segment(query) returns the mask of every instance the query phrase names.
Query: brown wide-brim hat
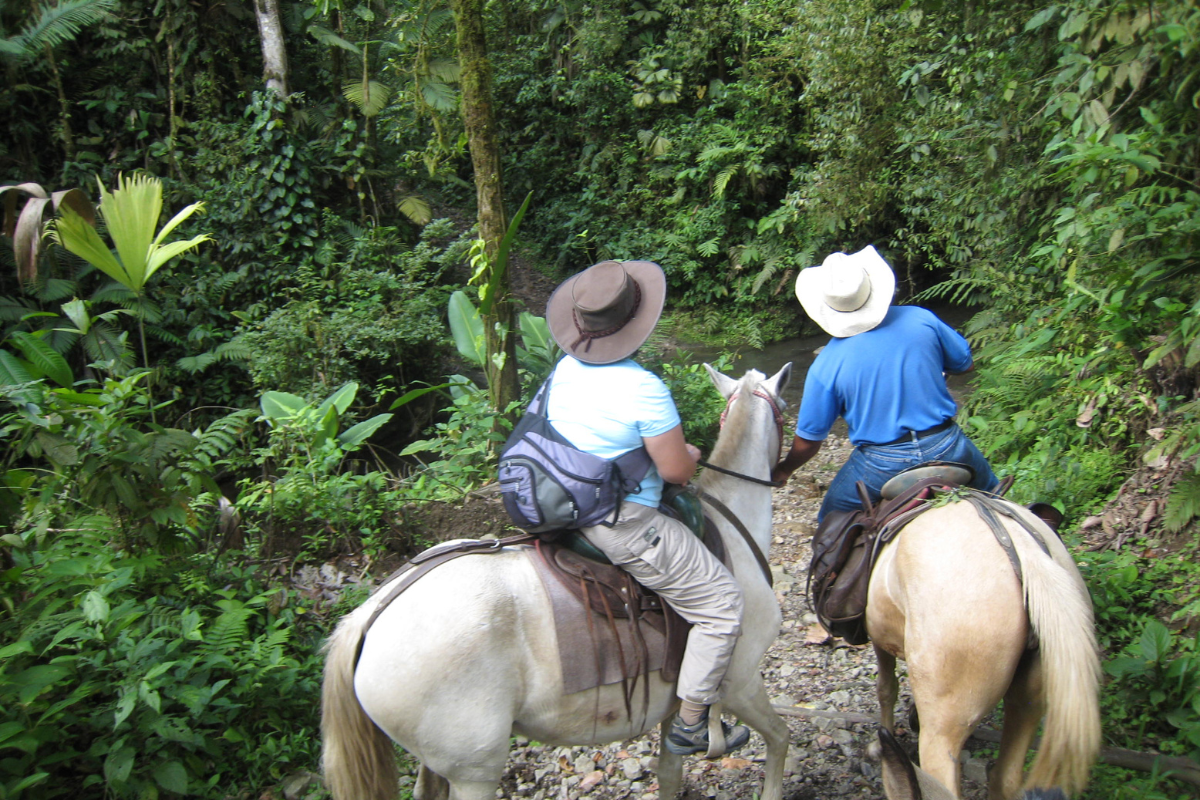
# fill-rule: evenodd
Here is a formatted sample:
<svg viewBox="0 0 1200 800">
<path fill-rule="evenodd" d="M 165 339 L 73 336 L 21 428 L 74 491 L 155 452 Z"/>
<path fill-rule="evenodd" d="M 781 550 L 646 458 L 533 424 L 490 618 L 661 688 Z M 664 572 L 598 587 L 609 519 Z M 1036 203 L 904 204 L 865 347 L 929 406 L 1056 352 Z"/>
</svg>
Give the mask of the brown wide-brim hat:
<svg viewBox="0 0 1200 800">
<path fill-rule="evenodd" d="M 666 294 L 666 278 L 658 264 L 647 261 L 605 261 L 594 265 L 563 282 L 547 301 L 546 318 L 552 335 L 564 352 L 588 364 L 607 364 L 619 361 L 633 354 L 647 339 L 660 318 Z"/>
</svg>

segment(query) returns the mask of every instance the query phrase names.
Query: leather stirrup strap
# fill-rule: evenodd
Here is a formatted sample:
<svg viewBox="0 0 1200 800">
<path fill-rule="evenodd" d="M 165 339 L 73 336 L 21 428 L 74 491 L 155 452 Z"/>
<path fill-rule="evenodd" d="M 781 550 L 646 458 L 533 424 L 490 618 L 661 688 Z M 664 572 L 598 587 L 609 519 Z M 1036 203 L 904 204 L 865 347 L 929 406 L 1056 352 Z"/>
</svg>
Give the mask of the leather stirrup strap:
<svg viewBox="0 0 1200 800">
<path fill-rule="evenodd" d="M 708 714 L 708 724 L 709 746 L 705 755 L 705 759 L 716 759 L 724 755 L 727 749 L 721 717 L 722 707 L 720 703 L 715 703 L 710 706 Z"/>
<path fill-rule="evenodd" d="M 701 499 L 723 515 L 735 528 L 746 542 L 763 572 L 768 584 L 773 587 L 773 576 L 766 557 L 755 541 L 753 537 L 742 521 L 721 501 L 697 486 L 696 493 Z"/>
</svg>

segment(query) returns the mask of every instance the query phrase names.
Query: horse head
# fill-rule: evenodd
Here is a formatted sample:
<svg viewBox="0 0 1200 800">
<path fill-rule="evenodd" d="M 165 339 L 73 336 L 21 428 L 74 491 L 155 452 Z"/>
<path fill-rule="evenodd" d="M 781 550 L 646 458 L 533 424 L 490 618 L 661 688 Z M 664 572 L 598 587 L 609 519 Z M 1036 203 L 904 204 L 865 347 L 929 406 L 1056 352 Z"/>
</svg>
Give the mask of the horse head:
<svg viewBox="0 0 1200 800">
<path fill-rule="evenodd" d="M 758 453 L 765 447 L 767 451 L 767 477 L 779 458 L 783 446 L 784 434 L 783 410 L 787 407 L 781 396 L 791 378 L 792 363 L 788 362 L 774 375 L 767 379 L 759 370 L 750 369 L 739 381 L 728 377 L 706 363 L 704 366 L 714 384 L 726 401 L 726 407 L 721 416 L 722 432 L 712 454 L 712 462 L 726 466 L 725 462 L 742 460 L 732 451 L 743 453 Z"/>
</svg>

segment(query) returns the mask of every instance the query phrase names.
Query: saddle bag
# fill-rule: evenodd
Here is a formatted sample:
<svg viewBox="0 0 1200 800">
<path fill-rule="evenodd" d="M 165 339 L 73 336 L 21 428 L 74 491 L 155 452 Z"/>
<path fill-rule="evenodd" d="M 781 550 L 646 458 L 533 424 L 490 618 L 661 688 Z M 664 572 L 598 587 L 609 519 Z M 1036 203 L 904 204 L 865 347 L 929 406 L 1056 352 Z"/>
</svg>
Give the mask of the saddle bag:
<svg viewBox="0 0 1200 800">
<path fill-rule="evenodd" d="M 499 463 L 499 481 L 503 503 L 513 524 L 526 532 L 539 534 L 594 525 L 615 523 L 622 499 L 628 494 L 639 491 L 640 483 L 652 463 L 646 448 L 640 447 L 613 459 L 606 459 L 581 451 L 555 429 L 545 416 L 553 373 L 541 387 L 502 448 Z"/>
<path fill-rule="evenodd" d="M 870 576 L 879 550 L 909 521 L 930 507 L 926 501 L 935 491 L 950 488 L 943 478 L 933 477 L 916 481 L 895 497 L 873 507 L 862 483 L 858 487 L 863 507 L 852 511 L 831 512 L 825 518 L 814 535 L 807 584 L 810 604 L 822 625 L 831 633 L 855 645 L 865 644 L 869 639 L 865 622 Z"/>
</svg>

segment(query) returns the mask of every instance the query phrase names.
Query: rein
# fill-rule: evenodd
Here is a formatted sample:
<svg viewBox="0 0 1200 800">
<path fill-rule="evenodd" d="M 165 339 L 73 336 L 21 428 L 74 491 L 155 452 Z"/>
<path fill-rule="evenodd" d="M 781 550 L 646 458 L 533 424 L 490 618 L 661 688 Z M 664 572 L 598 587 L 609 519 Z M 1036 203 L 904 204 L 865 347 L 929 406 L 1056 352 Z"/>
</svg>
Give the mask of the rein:
<svg viewBox="0 0 1200 800">
<path fill-rule="evenodd" d="M 704 460 L 699 460 L 697 465 L 708 469 L 753 483 L 770 487 L 776 488 L 783 485 L 781 482 L 766 480 L 723 468 L 712 464 Z"/>
<path fill-rule="evenodd" d="M 697 486 L 696 493 L 698 497 L 726 518 L 740 534 L 749 547 L 765 577 L 769 585 L 773 587 L 773 576 L 767 558 L 743 522 L 720 500 Z M 757 484 L 777 488 L 781 483 L 763 479 L 726 469 L 700 459 L 699 465 L 717 472 Z M 766 391 L 759 388 L 754 391 L 753 395 L 767 400 L 772 410 L 782 448 L 784 421 L 782 413 L 775 401 Z M 730 396 L 720 418 L 722 429 L 730 408 L 739 395 L 735 393 Z"/>
<path fill-rule="evenodd" d="M 773 575 L 766 557 L 743 522 L 721 501 L 698 487 L 696 487 L 696 494 L 702 501 L 708 504 L 723 515 L 736 529 L 750 548 L 769 585 L 773 587 Z"/>
</svg>

